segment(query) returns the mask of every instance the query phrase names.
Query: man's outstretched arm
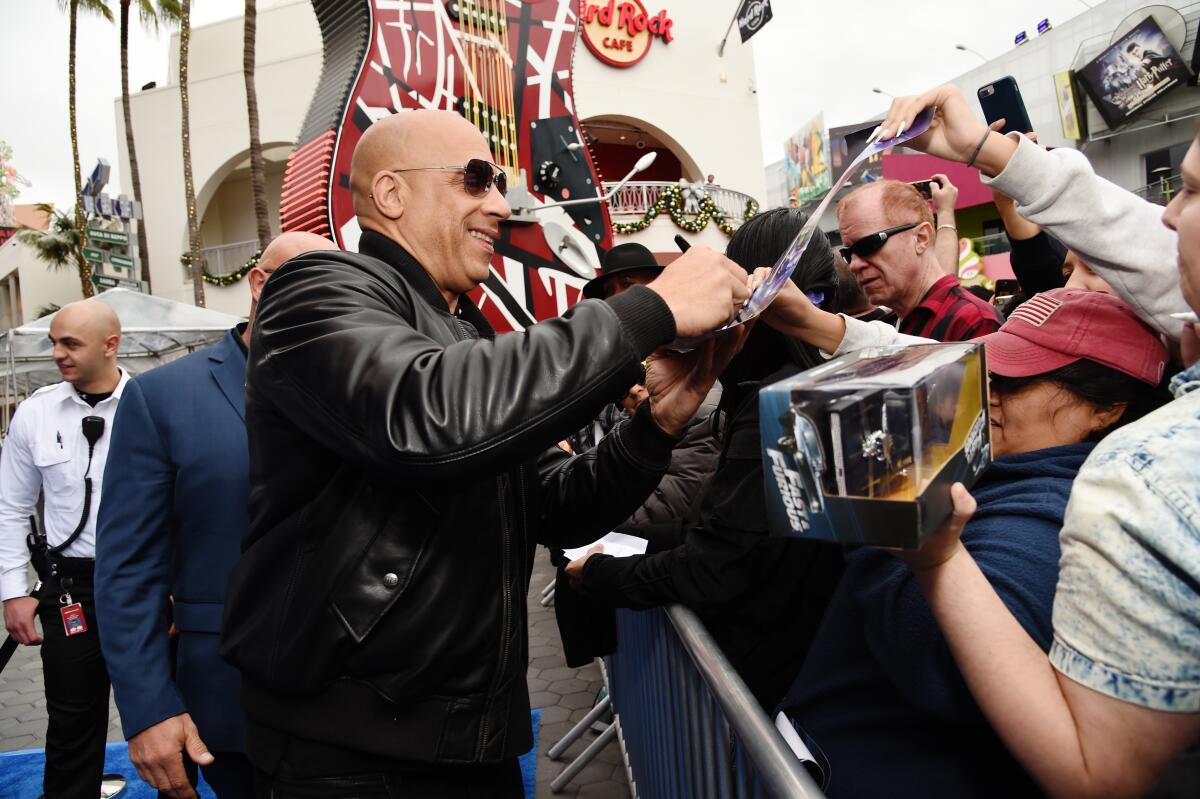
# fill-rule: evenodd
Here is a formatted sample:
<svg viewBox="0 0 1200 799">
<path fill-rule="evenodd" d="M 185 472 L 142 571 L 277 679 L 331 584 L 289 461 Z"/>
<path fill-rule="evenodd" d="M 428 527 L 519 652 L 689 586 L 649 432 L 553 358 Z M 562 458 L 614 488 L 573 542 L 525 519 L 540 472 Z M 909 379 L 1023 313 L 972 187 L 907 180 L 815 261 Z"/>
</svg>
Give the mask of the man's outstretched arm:
<svg viewBox="0 0 1200 799">
<path fill-rule="evenodd" d="M 422 480 L 450 479 L 492 472 L 499 466 L 532 457 L 586 423 L 601 405 L 638 381 L 641 359 L 676 337 L 716 328 L 733 316 L 747 292 L 744 273 L 721 256 L 695 247 L 648 287 L 636 287 L 608 301 L 584 301 L 560 317 L 535 324 L 522 333 L 498 336 L 495 340 L 463 340 L 445 347 L 405 322 L 416 310 L 400 306 L 405 300 L 381 292 L 376 281 L 330 254 L 296 259 L 272 281 L 260 304 L 252 337 L 248 390 L 249 401 L 266 401 L 338 455 L 367 467 Z"/>
<path fill-rule="evenodd" d="M 540 472 L 541 494 L 540 540 L 549 545 L 567 547 L 593 542 L 626 519 L 654 490 L 670 463 L 673 448 L 681 441 L 688 425 L 722 371 L 740 349 L 750 330 L 745 324 L 684 353 L 660 352 L 649 358 L 645 383 L 650 399 L 639 408 L 634 418 L 617 426 L 597 447 L 575 458 L 558 458 L 556 463 L 543 462 Z"/>
</svg>

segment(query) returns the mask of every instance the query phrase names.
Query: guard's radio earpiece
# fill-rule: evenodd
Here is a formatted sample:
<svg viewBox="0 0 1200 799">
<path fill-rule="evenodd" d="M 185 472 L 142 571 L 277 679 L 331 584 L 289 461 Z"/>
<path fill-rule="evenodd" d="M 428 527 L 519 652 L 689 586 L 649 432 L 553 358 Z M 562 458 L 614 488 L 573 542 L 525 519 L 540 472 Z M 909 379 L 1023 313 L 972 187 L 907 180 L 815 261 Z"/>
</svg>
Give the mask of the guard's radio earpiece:
<svg viewBox="0 0 1200 799">
<path fill-rule="evenodd" d="M 85 490 L 82 512 L 80 520 L 76 528 L 64 542 L 48 550 L 51 554 L 50 563 L 51 574 L 56 576 L 57 568 L 56 559 L 59 554 L 77 540 L 82 533 L 88 521 L 92 504 L 92 479 L 89 475 L 93 457 L 95 445 L 103 434 L 105 427 L 105 418 L 92 415 L 82 418 L 82 432 L 89 445 L 88 461 L 84 476 Z"/>
<path fill-rule="evenodd" d="M 82 432 L 89 445 L 89 450 L 93 448 L 103 433 L 105 428 L 105 418 L 97 416 L 88 416 L 83 418 L 82 423 Z M 90 460 L 91 452 L 89 451 L 89 462 Z"/>
</svg>

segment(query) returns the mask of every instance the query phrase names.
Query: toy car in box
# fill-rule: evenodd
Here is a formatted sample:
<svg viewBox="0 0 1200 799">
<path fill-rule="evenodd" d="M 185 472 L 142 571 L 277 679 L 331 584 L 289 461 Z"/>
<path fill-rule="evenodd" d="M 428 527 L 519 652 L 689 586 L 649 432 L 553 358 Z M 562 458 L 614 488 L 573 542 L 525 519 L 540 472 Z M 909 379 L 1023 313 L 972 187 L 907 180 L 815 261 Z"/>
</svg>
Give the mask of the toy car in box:
<svg viewBox="0 0 1200 799">
<path fill-rule="evenodd" d="M 764 388 L 759 395 L 769 523 L 773 534 L 821 539 L 839 543 L 917 548 L 951 512 L 950 485 L 959 481 L 970 487 L 990 462 L 990 450 L 986 369 L 983 345 L 971 342 L 871 348 L 850 354 Z"/>
</svg>

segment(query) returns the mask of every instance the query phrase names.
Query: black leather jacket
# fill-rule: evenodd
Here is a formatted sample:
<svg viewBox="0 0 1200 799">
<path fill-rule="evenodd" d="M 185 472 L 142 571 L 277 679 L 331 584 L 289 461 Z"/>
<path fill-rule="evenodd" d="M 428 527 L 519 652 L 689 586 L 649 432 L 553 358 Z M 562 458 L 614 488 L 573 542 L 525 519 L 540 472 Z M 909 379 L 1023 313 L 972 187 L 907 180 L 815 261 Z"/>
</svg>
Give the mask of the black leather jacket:
<svg viewBox="0 0 1200 799">
<path fill-rule="evenodd" d="M 250 343 L 246 407 L 251 463 L 250 526 L 229 585 L 221 653 L 243 671 L 243 706 L 251 722 L 309 741 L 326 742 L 370 756 L 412 763 L 493 763 L 521 754 L 532 745 L 528 701 L 525 599 L 536 542 L 573 547 L 594 540 L 625 518 L 658 484 L 675 442 L 644 413 L 627 422 L 590 453 L 570 459 L 554 445 L 639 379 L 639 361 L 674 336 L 674 321 L 665 303 L 648 288 L 628 292 L 608 302 L 584 301 L 563 316 L 494 340 L 483 316 L 464 296 L 455 315 L 417 262 L 389 239 L 367 231 L 360 246 L 363 255 L 319 251 L 292 260 L 272 276 L 261 299 Z"/>
</svg>

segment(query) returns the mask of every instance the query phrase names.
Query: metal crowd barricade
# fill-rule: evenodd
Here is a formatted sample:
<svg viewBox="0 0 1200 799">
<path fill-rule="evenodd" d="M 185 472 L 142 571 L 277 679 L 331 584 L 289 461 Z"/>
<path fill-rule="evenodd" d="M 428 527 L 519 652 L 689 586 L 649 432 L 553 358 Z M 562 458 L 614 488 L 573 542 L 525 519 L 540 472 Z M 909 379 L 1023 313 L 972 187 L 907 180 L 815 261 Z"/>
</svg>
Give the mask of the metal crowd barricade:
<svg viewBox="0 0 1200 799">
<path fill-rule="evenodd" d="M 761 797 L 823 799 L 823 793 L 806 771 L 695 614 L 681 605 L 647 611 L 617 611 L 619 651 L 606 659 L 608 681 L 634 796 L 638 799 L 757 799 Z"/>
</svg>

